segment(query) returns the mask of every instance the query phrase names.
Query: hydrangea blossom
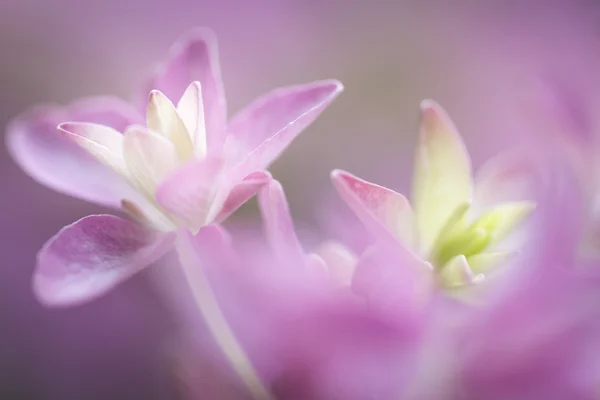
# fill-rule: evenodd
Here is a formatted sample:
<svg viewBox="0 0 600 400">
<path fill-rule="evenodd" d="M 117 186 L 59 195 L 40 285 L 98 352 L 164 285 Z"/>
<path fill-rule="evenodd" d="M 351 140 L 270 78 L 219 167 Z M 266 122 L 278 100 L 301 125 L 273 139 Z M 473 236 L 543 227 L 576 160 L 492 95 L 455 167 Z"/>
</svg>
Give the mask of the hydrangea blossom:
<svg viewBox="0 0 600 400">
<path fill-rule="evenodd" d="M 506 179 L 508 174 L 504 170 L 504 177 L 499 169 L 480 177 L 477 183 L 473 182 L 470 159 L 458 133 L 450 120 L 442 109 L 431 101 L 423 101 L 422 107 L 421 137 L 417 152 L 413 186 L 413 208 L 404 196 L 391 190 L 363 180 L 341 170 L 333 171 L 332 178 L 336 188 L 343 198 L 368 227 L 379 233 L 391 234 L 402 246 L 423 263 L 424 267 L 435 271 L 442 286 L 454 288 L 480 281 L 489 269 L 511 255 L 515 249 L 501 250 L 496 247 L 535 208 L 532 201 L 517 199 L 499 204 L 494 196 L 498 178 Z"/>
<path fill-rule="evenodd" d="M 223 220 L 257 192 L 271 178 L 266 169 L 298 134 L 316 118 L 343 89 L 339 82 L 332 80 L 278 89 L 256 100 L 227 123 L 224 93 L 215 39 L 209 30 L 202 29 L 193 31 L 179 40 L 172 48 L 167 61 L 161 65 L 146 87 L 152 88 L 146 105 L 140 113 L 120 100 L 110 99 L 82 100 L 66 108 L 50 107 L 38 108 L 15 119 L 8 129 L 8 143 L 12 155 L 27 172 L 39 181 L 66 194 L 125 210 L 136 222 L 113 216 L 101 215 L 87 217 L 63 229 L 45 245 L 39 254 L 34 281 L 35 292 L 44 303 L 51 305 L 70 305 L 95 298 L 166 253 L 175 241 L 177 228 L 186 227 L 195 233 L 202 226 Z M 59 137 L 53 125 L 59 123 L 59 132 L 72 141 Z"/>
</svg>

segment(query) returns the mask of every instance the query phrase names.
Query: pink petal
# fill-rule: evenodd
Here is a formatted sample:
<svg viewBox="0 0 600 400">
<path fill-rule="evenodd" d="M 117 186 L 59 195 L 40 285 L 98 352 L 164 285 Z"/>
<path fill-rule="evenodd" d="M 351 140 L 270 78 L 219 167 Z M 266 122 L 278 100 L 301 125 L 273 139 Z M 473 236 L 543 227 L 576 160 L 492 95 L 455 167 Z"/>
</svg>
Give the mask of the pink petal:
<svg viewBox="0 0 600 400">
<path fill-rule="evenodd" d="M 425 263 L 417 259 L 412 255 L 395 246 L 390 246 L 384 242 L 380 242 L 363 253 L 356 266 L 352 282 L 352 289 L 359 295 L 365 297 L 374 310 L 394 320 L 398 321 L 415 318 L 419 319 L 422 312 L 429 302 L 435 290 L 435 284 L 433 280 L 430 267 Z"/>
<path fill-rule="evenodd" d="M 305 254 L 296 235 L 288 204 L 281 184 L 277 180 L 272 180 L 259 194 L 259 203 L 262 216 L 265 226 L 266 236 L 272 249 L 280 259 L 288 261 L 288 263 L 297 263 L 302 266 L 305 261 Z"/>
<path fill-rule="evenodd" d="M 329 80 L 278 89 L 256 100 L 233 119 L 227 128 L 228 136 L 232 142 L 233 152 L 231 157 L 242 162 L 245 166 L 245 171 L 250 172 L 267 168 L 294 139 L 297 135 L 314 121 L 320 114 L 343 90 L 342 84 L 334 80 Z"/>
<path fill-rule="evenodd" d="M 526 154 L 524 150 L 520 150 L 501 154 L 487 161 L 477 172 L 475 178 L 475 191 L 474 208 L 477 213 L 481 213 L 500 203 L 535 199 L 538 195 L 536 191 L 540 181 L 540 170 L 542 166 L 536 155 Z"/>
<path fill-rule="evenodd" d="M 145 108 L 148 94 L 152 90 L 158 90 L 164 93 L 169 99 L 176 100 L 181 98 L 190 83 L 198 80 L 201 84 L 208 143 L 209 147 L 219 142 L 221 134 L 225 127 L 226 121 L 226 103 L 219 62 L 219 58 L 216 37 L 211 30 L 204 28 L 196 28 L 178 39 L 171 48 L 166 62 L 159 67 L 152 78 L 145 86 L 143 91 L 140 95 L 141 109 Z"/>
<path fill-rule="evenodd" d="M 13 158 L 21 168 L 38 182 L 64 194 L 102 205 L 119 208 L 122 198 L 137 198 L 134 190 L 113 171 L 93 158 L 77 145 L 57 132 L 56 126 L 63 121 L 82 121 L 107 125 L 121 132 L 127 125 L 142 121 L 141 117 L 125 102 L 116 98 L 99 97 L 80 100 L 66 107 L 52 106 L 40 106 L 22 114 L 14 119 L 7 127 L 7 145 Z"/>
<path fill-rule="evenodd" d="M 383 228 L 390 233 L 406 247 L 410 249 L 414 248 L 415 238 L 413 215 L 410 205 L 405 197 L 389 189 L 366 181 L 340 170 L 334 170 L 331 176 L 335 187 L 340 195 L 367 227 L 377 234 L 382 232 Z"/>
<path fill-rule="evenodd" d="M 218 224 L 227 218 L 241 206 L 254 196 L 260 189 L 272 179 L 270 173 L 263 171 L 258 171 L 246 176 L 242 181 L 237 184 L 228 192 L 224 201 L 222 207 L 214 219 Z"/>
<path fill-rule="evenodd" d="M 48 241 L 38 254 L 36 271 L 33 280 L 34 291 L 41 302 L 49 306 L 68 306 L 86 302 L 101 296 L 129 277 L 160 258 L 172 247 L 175 239 L 175 233 L 163 234 L 149 230 L 130 221 L 107 215 L 92 215 L 84 218 L 64 228 Z"/>
<path fill-rule="evenodd" d="M 155 196 L 157 201 L 163 208 L 185 220 L 190 228 L 196 229 L 212 222 L 208 217 L 214 213 L 213 209 L 218 188 L 222 180 L 222 169 L 223 163 L 220 158 L 208 158 L 204 160 L 192 162 L 181 167 L 168 176 L 157 189 Z"/>
</svg>

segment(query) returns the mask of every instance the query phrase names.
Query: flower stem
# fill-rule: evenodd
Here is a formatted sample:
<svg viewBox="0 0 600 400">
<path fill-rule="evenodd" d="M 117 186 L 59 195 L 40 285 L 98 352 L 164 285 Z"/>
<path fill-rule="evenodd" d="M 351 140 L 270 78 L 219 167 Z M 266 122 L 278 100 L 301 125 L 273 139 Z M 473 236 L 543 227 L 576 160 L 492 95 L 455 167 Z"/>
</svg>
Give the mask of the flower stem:
<svg viewBox="0 0 600 400">
<path fill-rule="evenodd" d="M 180 262 L 195 301 L 215 341 L 242 381 L 255 400 L 272 400 L 273 398 L 269 391 L 265 386 L 244 350 L 237 340 L 228 323 L 220 307 L 207 277 L 193 248 L 191 243 L 182 244 L 181 239 L 177 246 L 180 256 L 198 262 L 192 263 Z"/>
</svg>

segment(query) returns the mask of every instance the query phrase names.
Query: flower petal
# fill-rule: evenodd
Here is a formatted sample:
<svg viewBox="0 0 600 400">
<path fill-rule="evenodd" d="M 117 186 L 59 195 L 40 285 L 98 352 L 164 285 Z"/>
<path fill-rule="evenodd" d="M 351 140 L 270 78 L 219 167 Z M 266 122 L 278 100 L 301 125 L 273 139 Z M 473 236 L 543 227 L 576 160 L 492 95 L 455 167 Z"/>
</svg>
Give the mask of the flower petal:
<svg viewBox="0 0 600 400">
<path fill-rule="evenodd" d="M 393 317 L 392 321 L 401 321 L 407 318 L 411 319 L 420 315 L 434 293 L 435 287 L 432 278 L 431 268 L 429 264 L 417 259 L 411 254 L 396 246 L 390 246 L 381 241 L 374 246 L 366 250 L 360 257 L 355 269 L 352 281 L 352 288 L 355 293 L 366 298 L 371 307 L 389 317 Z"/>
<path fill-rule="evenodd" d="M 415 245 L 413 214 L 408 201 L 405 197 L 398 193 L 384 187 L 370 183 L 344 171 L 334 170 L 331 175 L 334 186 L 344 201 L 348 204 L 367 227 L 378 234 L 383 226 L 408 249 L 413 250 Z"/>
<path fill-rule="evenodd" d="M 81 147 L 100 162 L 109 167 L 125 178 L 129 175 L 128 174 L 123 157 L 123 135 L 117 131 L 107 126 L 90 123 L 86 123 L 66 122 L 59 125 L 58 130 Z"/>
<path fill-rule="evenodd" d="M 164 93 L 170 99 L 180 99 L 188 86 L 192 81 L 199 81 L 202 86 L 202 93 L 208 144 L 209 148 L 218 143 L 222 138 L 222 134 L 226 125 L 226 103 L 219 62 L 217 43 L 214 33 L 210 30 L 205 28 L 196 28 L 178 39 L 171 48 L 166 63 L 159 66 L 153 78 L 145 85 L 144 95 L 155 89 Z"/>
<path fill-rule="evenodd" d="M 149 131 L 144 127 L 138 125 L 130 127 L 124 134 L 123 153 L 125 162 L 132 180 L 150 199 L 154 199 L 154 194 L 159 184 L 174 170 L 178 167 L 179 163 L 177 153 L 173 144 L 164 137 Z"/>
<path fill-rule="evenodd" d="M 475 275 L 471 269 L 469 263 L 464 255 L 458 255 L 447 262 L 440 271 L 439 276 L 446 288 L 454 288 L 473 284 L 483 279 L 483 275 Z"/>
<path fill-rule="evenodd" d="M 211 214 L 208 219 L 219 223 L 223 221 L 250 199 L 266 184 L 273 178 L 270 173 L 266 171 L 258 171 L 247 176 L 240 182 L 235 185 L 229 190 L 223 191 L 222 197 L 218 194 L 215 204 L 214 210 L 219 212 L 213 217 L 211 212 Z M 220 209 L 218 208 L 221 198 L 225 198 Z"/>
<path fill-rule="evenodd" d="M 502 263 L 507 260 L 515 254 L 515 252 L 503 251 L 499 251 L 497 252 L 485 252 L 474 255 L 467 258 L 468 263 L 472 272 L 476 275 L 481 274 L 486 274 L 494 267 Z"/>
<path fill-rule="evenodd" d="M 475 178 L 475 197 L 473 205 L 476 213 L 481 214 L 497 204 L 508 202 L 531 200 L 537 198 L 536 185 L 540 181 L 538 173 L 541 166 L 537 165 L 536 155 L 526 153 L 521 150 L 501 154 L 487 161 L 477 172 Z"/>
<path fill-rule="evenodd" d="M 344 286 L 350 286 L 358 260 L 355 254 L 349 250 L 346 246 L 336 242 L 328 241 L 319 246 L 317 253 L 324 261 L 330 276 L 333 281 Z"/>
<path fill-rule="evenodd" d="M 129 104 L 117 98 L 97 97 L 80 100 L 66 107 L 50 106 L 42 106 L 32 109 L 17 117 L 8 125 L 6 138 L 9 151 L 15 161 L 31 176 L 40 183 L 67 195 L 103 205 L 119 208 L 121 198 L 133 198 L 135 192 L 118 174 L 98 161 L 79 146 L 62 136 L 56 128 L 59 123 L 69 120 L 73 121 L 92 122 L 110 126 L 119 131 L 131 124 L 139 122 L 141 118 Z"/>
<path fill-rule="evenodd" d="M 209 158 L 189 163 L 179 168 L 166 178 L 158 188 L 155 196 L 157 201 L 163 208 L 185 220 L 191 229 L 197 229 L 212 222 L 208 218 L 211 214 L 216 192 L 222 180 L 222 160 L 218 158 Z"/>
<path fill-rule="evenodd" d="M 231 154 L 229 155 L 234 161 L 241 161 L 245 166 L 245 171 L 250 172 L 267 168 L 293 140 L 296 136 L 316 119 L 320 114 L 343 90 L 342 84 L 334 80 L 329 80 L 278 89 L 256 100 L 233 119 L 228 126 L 227 131 Z"/>
<path fill-rule="evenodd" d="M 171 249 L 175 239 L 175 233 L 161 234 L 144 228 L 132 222 L 114 216 L 104 215 L 96 215 L 86 217 L 64 228 L 48 241 L 38 255 L 36 271 L 33 280 L 34 291 L 41 302 L 48 306 L 67 306 L 83 303 L 99 297 L 140 270 L 159 259 Z"/>
<path fill-rule="evenodd" d="M 488 246 L 494 245 L 498 243 L 514 230 L 517 226 L 535 210 L 536 206 L 534 202 L 523 201 L 521 202 L 504 203 L 496 207 L 476 220 L 471 227 L 476 228 L 480 228 L 491 234 L 491 240 Z"/>
<path fill-rule="evenodd" d="M 194 153 L 200 158 L 205 157 L 207 151 L 206 140 L 206 129 L 201 84 L 196 81 L 190 84 L 179 101 L 177 107 L 177 111 L 180 116 L 190 135 L 194 148 Z"/>
<path fill-rule="evenodd" d="M 459 205 L 472 200 L 473 187 L 471 173 L 470 158 L 461 139 L 452 122 L 440 106 L 429 100 L 421 102 L 422 113 L 420 143 L 417 150 L 413 191 L 413 206 L 415 210 L 416 220 L 423 251 L 428 252 L 436 237 L 449 217 Z"/>
<path fill-rule="evenodd" d="M 150 93 L 146 115 L 148 128 L 153 131 L 163 135 L 172 142 L 180 157 L 184 161 L 190 159 L 193 153 L 193 148 L 192 139 L 185 125 L 172 102 L 163 94 L 159 90 L 154 90 Z"/>
<path fill-rule="evenodd" d="M 282 187 L 280 183 L 275 180 L 271 180 L 269 184 L 261 190 L 258 196 L 261 213 L 265 226 L 265 233 L 268 241 L 272 249 L 281 260 L 288 260 L 287 264 L 296 264 L 303 267 L 305 263 L 305 254 L 297 237 L 289 210 L 289 206 Z"/>
</svg>

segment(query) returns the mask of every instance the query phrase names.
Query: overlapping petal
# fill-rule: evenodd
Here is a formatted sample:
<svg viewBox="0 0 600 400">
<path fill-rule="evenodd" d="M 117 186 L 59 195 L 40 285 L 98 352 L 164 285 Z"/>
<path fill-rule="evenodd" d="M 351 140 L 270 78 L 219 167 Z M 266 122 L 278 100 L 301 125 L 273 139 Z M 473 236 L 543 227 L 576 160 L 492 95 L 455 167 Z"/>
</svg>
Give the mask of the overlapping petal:
<svg viewBox="0 0 600 400">
<path fill-rule="evenodd" d="M 422 249 L 427 253 L 446 221 L 458 206 L 466 202 L 471 202 L 473 197 L 473 185 L 471 171 L 470 158 L 461 139 L 452 122 L 440 106 L 429 100 L 421 104 L 422 113 L 420 139 L 416 157 L 412 197 Z"/>
<path fill-rule="evenodd" d="M 140 96 L 143 100 L 140 107 L 145 110 L 147 95 L 151 90 L 158 90 L 165 94 L 168 99 L 180 99 L 190 83 L 196 81 L 200 82 L 202 86 L 202 100 L 204 112 L 208 147 L 221 146 L 227 117 L 225 94 L 222 81 L 216 37 L 211 30 L 204 28 L 197 28 L 180 37 L 170 49 L 167 61 L 157 68 L 153 76 L 144 86 Z"/>
<path fill-rule="evenodd" d="M 248 175 L 239 182 L 232 185 L 234 186 L 227 186 L 223 185 L 215 201 L 209 220 L 213 220 L 218 223 L 222 222 L 257 193 L 265 185 L 273 178 L 268 171 L 258 171 Z"/>
<path fill-rule="evenodd" d="M 381 227 L 385 228 L 408 249 L 412 250 L 416 242 L 413 212 L 407 199 L 402 195 L 392 190 L 366 181 L 340 170 L 333 170 L 332 175 L 332 180 L 339 194 L 353 210 L 365 225 L 376 232 L 381 232 Z"/>
<path fill-rule="evenodd" d="M 210 157 L 203 160 L 194 161 L 180 167 L 165 179 L 157 189 L 155 197 L 159 205 L 180 218 L 191 228 L 196 230 L 202 226 L 210 223 L 209 217 L 216 214 L 213 210 L 215 206 L 215 199 L 219 185 L 223 185 L 223 159 L 216 157 Z"/>
<path fill-rule="evenodd" d="M 97 298 L 145 267 L 158 260 L 171 249 L 175 239 L 175 233 L 160 233 L 144 228 L 137 224 L 114 216 L 104 215 L 93 215 L 82 219 L 64 228 L 48 241 L 38 255 L 36 271 L 33 280 L 34 291 L 41 302 L 50 306 L 68 306 L 85 302 Z"/>
<path fill-rule="evenodd" d="M 14 160 L 31 176 L 39 182 L 62 193 L 88 201 L 111 207 L 120 208 L 121 198 L 133 198 L 137 196 L 134 190 L 112 170 L 99 162 L 76 144 L 66 138 L 55 130 L 58 124 L 67 121 L 88 122 L 106 125 L 120 132 L 128 125 L 141 122 L 141 116 L 127 103 L 116 98 L 104 97 L 96 97 L 79 100 L 65 107 L 55 106 L 39 106 L 18 116 L 8 125 L 6 139 L 9 150 Z"/>
<path fill-rule="evenodd" d="M 278 181 L 272 180 L 259 194 L 259 202 L 262 216 L 265 226 L 265 231 L 268 242 L 273 250 L 281 260 L 285 260 L 287 265 L 294 264 L 302 266 L 306 262 L 304 252 L 296 234 L 289 210 L 289 206 L 281 185 Z"/>
</svg>

